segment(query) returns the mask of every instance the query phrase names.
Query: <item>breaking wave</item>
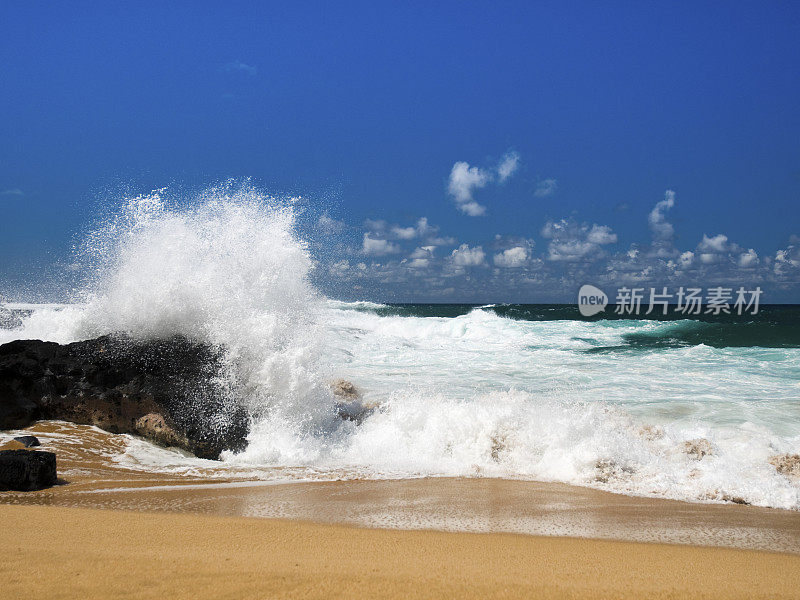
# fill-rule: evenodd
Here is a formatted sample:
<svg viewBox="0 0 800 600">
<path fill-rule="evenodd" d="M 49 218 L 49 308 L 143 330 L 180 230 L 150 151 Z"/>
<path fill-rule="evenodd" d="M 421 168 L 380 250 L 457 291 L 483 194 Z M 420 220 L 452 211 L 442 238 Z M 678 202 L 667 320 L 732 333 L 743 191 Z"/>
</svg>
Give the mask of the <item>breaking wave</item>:
<svg viewBox="0 0 800 600">
<path fill-rule="evenodd" d="M 251 412 L 252 424 L 247 450 L 225 455 L 222 463 L 201 463 L 208 476 L 248 473 L 253 477 L 279 479 L 304 468 L 309 477 L 409 477 L 442 475 L 521 478 L 565 482 L 621 492 L 693 500 L 731 500 L 784 508 L 800 509 L 800 483 L 770 464 L 772 456 L 800 452 L 800 363 L 796 312 L 769 313 L 758 322 L 639 321 L 608 318 L 579 321 L 573 307 L 521 305 L 394 305 L 340 302 L 322 297 L 308 282 L 314 266 L 307 246 L 297 233 L 295 203 L 231 182 L 189 198 L 173 200 L 163 190 L 133 198 L 88 235 L 77 256 L 88 276 L 78 299 L 66 305 L 14 305 L 0 341 L 31 337 L 66 342 L 121 330 L 140 340 L 181 335 L 225 348 L 229 392 Z M 350 379 L 377 408 L 360 424 L 338 419 L 328 383 L 334 376 Z M 197 471 L 200 461 L 136 440 L 125 450 L 139 468 Z"/>
</svg>

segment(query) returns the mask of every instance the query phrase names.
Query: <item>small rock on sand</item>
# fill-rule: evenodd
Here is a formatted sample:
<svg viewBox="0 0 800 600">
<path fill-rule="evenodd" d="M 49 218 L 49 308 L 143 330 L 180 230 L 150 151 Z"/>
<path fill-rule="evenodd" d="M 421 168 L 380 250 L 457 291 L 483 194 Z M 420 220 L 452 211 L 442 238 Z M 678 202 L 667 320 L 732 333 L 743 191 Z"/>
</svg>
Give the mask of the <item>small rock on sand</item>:
<svg viewBox="0 0 800 600">
<path fill-rule="evenodd" d="M 0 451 L 0 490 L 31 491 L 42 489 L 55 485 L 57 481 L 56 458 L 55 453 L 40 451 L 32 451 L 24 449 Z"/>
<path fill-rule="evenodd" d="M 29 435 L 22 436 L 18 436 L 13 438 L 13 440 L 21 443 L 25 448 L 40 446 L 40 441 L 35 436 Z"/>
</svg>

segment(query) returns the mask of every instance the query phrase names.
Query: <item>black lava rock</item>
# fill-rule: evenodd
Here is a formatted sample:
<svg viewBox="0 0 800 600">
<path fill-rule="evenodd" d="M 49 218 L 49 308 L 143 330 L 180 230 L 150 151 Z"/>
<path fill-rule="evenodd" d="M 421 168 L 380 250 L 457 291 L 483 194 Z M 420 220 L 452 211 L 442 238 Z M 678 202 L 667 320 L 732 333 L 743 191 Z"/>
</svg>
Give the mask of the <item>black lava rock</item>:
<svg viewBox="0 0 800 600">
<path fill-rule="evenodd" d="M 249 415 L 224 387 L 221 377 L 223 350 L 209 345 L 195 343 L 179 335 L 167 340 L 137 341 L 123 335 L 111 335 L 65 345 L 37 340 L 18 340 L 0 346 L 0 429 L 22 428 L 40 419 L 56 419 L 97 426 L 113 433 L 149 434 L 136 426 L 138 420 L 147 415 L 159 415 L 176 434 L 169 439 L 180 440 L 181 447 L 203 458 L 217 459 L 223 450 L 239 451 L 245 447 L 249 426 Z M 162 437 L 153 437 L 155 443 L 162 443 Z"/>
<path fill-rule="evenodd" d="M 37 437 L 30 435 L 26 435 L 22 436 L 18 436 L 13 438 L 13 440 L 21 443 L 27 448 L 39 446 L 41 445 Z"/>
<path fill-rule="evenodd" d="M 57 481 L 56 460 L 56 455 L 50 452 L 21 450 L 0 451 L 0 490 L 32 491 L 46 488 L 55 485 Z"/>
</svg>

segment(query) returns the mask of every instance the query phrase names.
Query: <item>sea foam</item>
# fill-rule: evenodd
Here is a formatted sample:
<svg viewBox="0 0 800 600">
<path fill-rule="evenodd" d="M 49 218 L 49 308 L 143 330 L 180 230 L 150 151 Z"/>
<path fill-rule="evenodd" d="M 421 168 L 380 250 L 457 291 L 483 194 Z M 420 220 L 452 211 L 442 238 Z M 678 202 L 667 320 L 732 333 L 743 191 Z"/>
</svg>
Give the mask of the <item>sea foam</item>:
<svg viewBox="0 0 800 600">
<path fill-rule="evenodd" d="M 120 330 L 142 340 L 180 334 L 225 348 L 227 368 L 223 374 L 231 394 L 250 411 L 252 423 L 247 450 L 213 464 L 131 439 L 117 461 L 132 468 L 227 477 L 268 479 L 449 476 L 523 478 L 587 485 L 612 491 L 700 501 L 733 500 L 783 508 L 800 509 L 800 486 L 770 465 L 772 455 L 800 451 L 800 412 L 796 402 L 800 372 L 798 348 L 713 347 L 700 343 L 673 346 L 653 343 L 635 352 L 625 340 L 660 340 L 693 332 L 703 325 L 649 321 L 518 320 L 499 316 L 493 306 L 479 307 L 453 317 L 402 316 L 375 302 L 346 303 L 324 298 L 308 282 L 314 263 L 296 227 L 296 205 L 289 199 L 274 198 L 245 185 L 229 183 L 174 202 L 163 190 L 129 199 L 86 238 L 76 258 L 88 275 L 78 298 L 70 305 L 24 306 L 21 328 L 0 331 L 0 341 L 31 337 L 67 342 Z M 377 408 L 362 424 L 337 419 L 328 382 L 335 376 L 350 379 Z M 692 440 L 704 440 L 705 454 L 686 452 Z"/>
</svg>

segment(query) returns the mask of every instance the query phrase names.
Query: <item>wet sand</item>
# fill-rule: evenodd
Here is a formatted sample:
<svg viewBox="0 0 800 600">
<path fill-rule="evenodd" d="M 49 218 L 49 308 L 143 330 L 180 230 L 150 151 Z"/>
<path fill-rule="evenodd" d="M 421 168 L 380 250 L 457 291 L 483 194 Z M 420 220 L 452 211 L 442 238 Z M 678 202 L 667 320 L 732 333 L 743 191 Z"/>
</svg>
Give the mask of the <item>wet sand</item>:
<svg viewBox="0 0 800 600">
<path fill-rule="evenodd" d="M 155 473 L 120 466 L 107 458 L 125 447 L 124 438 L 93 429 L 54 423 L 40 423 L 28 430 L 43 437 L 43 448 L 56 451 L 65 485 L 30 493 L 0 492 L 0 521 L 3 525 L 4 557 L 0 564 L 4 593 L 61 597 L 354 597 L 516 597 L 525 596 L 608 598 L 675 597 L 800 597 L 800 512 L 731 505 L 701 504 L 625 496 L 568 485 L 506 480 L 437 478 L 390 481 L 361 480 L 272 484 L 244 479 Z"/>
<path fill-rule="evenodd" d="M 68 485 L 31 493 L 0 492 L 0 504 L 27 504 L 149 512 L 166 512 L 298 520 L 372 528 L 415 530 L 428 529 L 458 532 L 503 532 L 536 535 L 711 546 L 786 552 L 800 554 L 800 512 L 731 505 L 711 505 L 625 496 L 560 484 L 489 479 L 432 478 L 413 480 L 316 482 L 312 483 L 268 484 L 262 482 L 178 483 L 173 481 L 133 480 L 134 487 L 93 488 L 84 484 L 79 490 Z"/>
<path fill-rule="evenodd" d="M 416 529 L 475 532 L 503 532 L 630 541 L 685 544 L 800 553 L 800 512 L 724 504 L 704 504 L 628 496 L 563 484 L 481 478 L 432 478 L 393 480 L 358 480 L 275 483 L 252 480 L 251 474 L 238 476 L 237 470 L 208 461 L 184 474 L 159 473 L 110 459 L 124 452 L 128 438 L 89 427 L 57 422 L 40 422 L 23 432 L 40 436 L 43 449 L 57 452 L 59 475 L 70 483 L 34 493 L 0 492 L 0 503 L 188 513 L 301 520 L 375 528 Z M 282 471 L 278 474 L 284 478 L 292 474 Z"/>
<path fill-rule="evenodd" d="M 0 571 L 6 597 L 87 598 L 490 598 L 797 598 L 800 591 L 800 556 L 728 549 L 502 534 L 480 534 L 370 529 L 278 520 L 53 507 L 0 505 L 4 534 L 4 548 Z"/>
</svg>

